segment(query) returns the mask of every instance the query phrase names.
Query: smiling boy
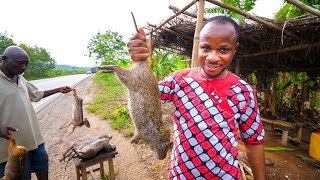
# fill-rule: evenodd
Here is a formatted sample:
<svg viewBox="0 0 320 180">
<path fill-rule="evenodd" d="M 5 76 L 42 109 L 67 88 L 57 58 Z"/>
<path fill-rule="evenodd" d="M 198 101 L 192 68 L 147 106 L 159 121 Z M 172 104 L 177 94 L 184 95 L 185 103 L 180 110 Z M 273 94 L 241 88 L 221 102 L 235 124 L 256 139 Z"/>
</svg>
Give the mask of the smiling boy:
<svg viewBox="0 0 320 180">
<path fill-rule="evenodd" d="M 240 179 L 241 174 L 239 166 L 239 152 L 237 147 L 238 141 L 238 130 L 245 145 L 246 151 L 255 179 L 265 179 L 265 166 L 263 146 L 264 131 L 261 120 L 256 95 L 252 86 L 228 70 L 236 52 L 240 32 L 238 24 L 230 18 L 225 16 L 216 16 L 207 20 L 204 24 L 200 32 L 199 41 L 199 54 L 198 59 L 201 66 L 177 71 L 159 82 L 159 89 L 161 93 L 161 100 L 163 103 L 170 102 L 174 103 L 174 141 L 169 172 L 169 179 Z M 146 60 L 149 54 L 143 29 L 140 29 L 140 33 L 134 34 L 128 43 L 129 52 L 133 61 L 139 61 Z"/>
</svg>

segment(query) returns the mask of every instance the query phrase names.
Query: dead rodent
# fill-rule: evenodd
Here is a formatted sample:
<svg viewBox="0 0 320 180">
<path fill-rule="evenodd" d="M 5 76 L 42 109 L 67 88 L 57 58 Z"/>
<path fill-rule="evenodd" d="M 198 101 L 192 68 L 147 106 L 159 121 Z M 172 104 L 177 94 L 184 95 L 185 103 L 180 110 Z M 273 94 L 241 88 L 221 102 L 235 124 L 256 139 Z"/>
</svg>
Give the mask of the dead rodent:
<svg viewBox="0 0 320 180">
<path fill-rule="evenodd" d="M 168 149 L 170 148 L 172 144 L 170 141 L 170 130 L 165 128 L 162 119 L 162 109 L 160 99 L 160 94 L 158 84 L 149 66 L 147 61 L 138 61 L 133 64 L 130 68 L 122 68 L 118 66 L 114 65 L 110 66 L 102 66 L 98 68 L 109 72 L 114 71 L 117 76 L 122 83 L 127 87 L 129 94 L 129 101 L 128 103 L 130 115 L 134 123 L 135 127 L 135 131 L 134 135 L 130 141 L 132 143 L 137 143 L 141 140 L 145 141 L 156 154 L 159 159 L 163 159 L 166 157 Z"/>
<path fill-rule="evenodd" d="M 11 135 L 10 139 L 10 143 L 8 149 L 8 156 L 9 154 L 8 160 L 6 164 L 5 169 L 3 180 L 22 180 L 25 172 L 26 166 L 27 153 L 28 153 L 26 148 L 22 146 L 18 146 L 15 141 L 15 138 Z"/>
<path fill-rule="evenodd" d="M 72 94 L 74 97 L 74 103 L 72 109 L 72 119 L 68 125 L 69 127 L 71 124 L 73 125 L 72 130 L 69 134 L 69 135 L 74 131 L 77 126 L 81 126 L 80 127 L 84 125 L 89 128 L 90 128 L 90 124 L 88 120 L 86 120 L 88 119 L 83 117 L 83 99 L 78 96 L 76 90 L 77 89 L 72 89 Z"/>
</svg>

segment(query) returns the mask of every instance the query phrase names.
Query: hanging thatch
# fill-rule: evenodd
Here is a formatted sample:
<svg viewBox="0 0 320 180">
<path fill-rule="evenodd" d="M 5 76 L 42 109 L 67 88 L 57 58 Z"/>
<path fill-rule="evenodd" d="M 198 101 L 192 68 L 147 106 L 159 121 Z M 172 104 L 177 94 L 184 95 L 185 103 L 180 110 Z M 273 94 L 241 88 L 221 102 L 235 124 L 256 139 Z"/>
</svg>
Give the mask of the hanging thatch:
<svg viewBox="0 0 320 180">
<path fill-rule="evenodd" d="M 241 72 L 264 71 L 304 71 L 319 76 L 320 74 L 320 60 L 319 56 L 320 44 L 320 17 L 314 16 L 306 16 L 298 18 L 292 19 L 278 23 L 271 22 L 299 37 L 298 39 L 260 24 L 249 21 L 241 25 L 241 31 L 239 45 L 236 57 L 236 60 L 241 60 Z M 170 49 L 182 55 L 191 56 L 193 44 L 193 39 L 195 27 L 195 19 L 189 16 L 181 15 L 170 21 L 154 33 L 153 48 Z M 232 70 L 235 65 L 235 61 L 231 68 Z"/>
</svg>

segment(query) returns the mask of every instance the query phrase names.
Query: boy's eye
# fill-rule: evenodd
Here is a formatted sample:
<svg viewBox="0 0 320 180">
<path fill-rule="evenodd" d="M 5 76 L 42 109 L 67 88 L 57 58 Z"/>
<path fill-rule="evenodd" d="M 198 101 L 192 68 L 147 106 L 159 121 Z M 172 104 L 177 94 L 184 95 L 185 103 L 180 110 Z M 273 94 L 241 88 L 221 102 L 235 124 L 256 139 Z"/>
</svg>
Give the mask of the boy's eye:
<svg viewBox="0 0 320 180">
<path fill-rule="evenodd" d="M 201 46 L 203 47 L 199 47 L 203 50 L 206 51 L 210 50 L 210 48 L 206 46 Z"/>
<path fill-rule="evenodd" d="M 229 52 L 229 49 L 225 48 L 221 48 L 220 50 L 222 53 L 226 53 Z"/>
</svg>

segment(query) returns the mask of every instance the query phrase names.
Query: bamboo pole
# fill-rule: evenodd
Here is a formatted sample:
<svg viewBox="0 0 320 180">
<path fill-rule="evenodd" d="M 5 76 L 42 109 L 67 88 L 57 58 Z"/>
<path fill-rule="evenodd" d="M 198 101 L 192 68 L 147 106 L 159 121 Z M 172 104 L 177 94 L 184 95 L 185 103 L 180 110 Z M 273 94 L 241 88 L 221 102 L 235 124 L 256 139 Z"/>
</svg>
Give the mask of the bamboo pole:
<svg viewBox="0 0 320 180">
<path fill-rule="evenodd" d="M 201 28 L 203 23 L 204 9 L 205 0 L 199 0 L 198 3 L 197 17 L 197 21 L 194 36 L 193 45 L 192 56 L 191 67 L 195 67 L 199 65 L 198 58 L 199 40 L 199 36 Z"/>
<path fill-rule="evenodd" d="M 197 18 L 197 15 L 193 13 L 187 12 L 186 11 L 182 13 L 190 17 Z M 180 10 L 180 9 L 171 5 L 170 4 L 169 9 L 170 9 L 174 11 L 175 12 L 181 11 Z M 204 17 L 203 16 L 203 21 L 206 21 L 208 19 Z"/>
<path fill-rule="evenodd" d="M 286 0 L 287 2 L 292 4 L 303 10 L 304 10 L 310 13 L 320 17 L 320 11 L 309 6 L 308 6 L 301 2 L 297 0 Z"/>
<path fill-rule="evenodd" d="M 251 57 L 265 55 L 275 53 L 281 53 L 290 51 L 299 50 L 307 48 L 315 47 L 316 46 L 320 46 L 320 42 L 316 42 L 318 43 L 309 44 L 305 44 L 294 46 L 288 47 L 286 48 L 273 50 L 260 52 L 252 54 L 251 54 L 244 55 L 236 56 L 240 58 Z"/>
<path fill-rule="evenodd" d="M 259 23 L 274 29 L 279 31 L 282 32 L 282 31 L 289 36 L 299 40 L 305 41 L 298 36 L 286 30 L 284 30 L 280 27 L 270 22 L 266 21 L 251 14 L 234 7 L 216 0 L 205 0 L 213 4 L 217 5 L 221 7 L 235 12 L 245 17 L 255 21 Z"/>
<path fill-rule="evenodd" d="M 188 4 L 178 12 L 170 17 L 166 20 L 163 22 L 152 31 L 157 31 L 159 29 L 164 25 L 170 21 L 172 19 L 176 17 L 182 13 L 187 9 L 191 7 L 193 5 L 194 5 L 197 0 L 191 0 L 193 1 Z"/>
</svg>

